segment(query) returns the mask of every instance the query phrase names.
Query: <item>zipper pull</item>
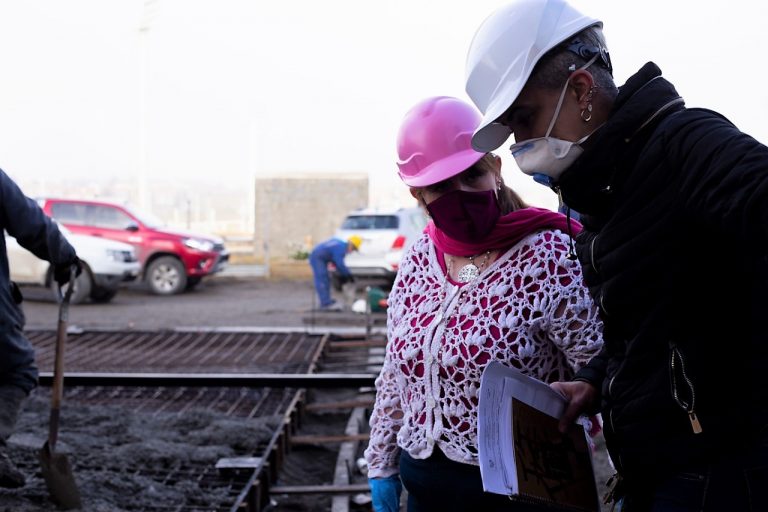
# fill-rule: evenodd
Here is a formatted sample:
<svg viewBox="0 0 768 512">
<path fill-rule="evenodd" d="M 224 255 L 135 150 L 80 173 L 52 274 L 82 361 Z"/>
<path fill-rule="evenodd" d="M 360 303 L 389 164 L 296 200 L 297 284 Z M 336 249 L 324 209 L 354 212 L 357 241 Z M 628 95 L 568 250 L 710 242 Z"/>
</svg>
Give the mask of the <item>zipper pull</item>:
<svg viewBox="0 0 768 512">
<path fill-rule="evenodd" d="M 700 434 L 703 430 L 695 412 L 692 410 L 688 411 L 689 420 L 691 424 L 694 434 Z"/>
<path fill-rule="evenodd" d="M 569 249 L 567 258 L 572 261 L 578 260 L 575 248 L 574 236 L 572 232 L 571 219 L 571 209 L 563 202 L 561 190 L 560 190 L 559 186 L 552 185 L 552 190 L 556 192 L 558 199 L 558 212 L 565 206 L 567 232 L 569 239 Z"/>
</svg>

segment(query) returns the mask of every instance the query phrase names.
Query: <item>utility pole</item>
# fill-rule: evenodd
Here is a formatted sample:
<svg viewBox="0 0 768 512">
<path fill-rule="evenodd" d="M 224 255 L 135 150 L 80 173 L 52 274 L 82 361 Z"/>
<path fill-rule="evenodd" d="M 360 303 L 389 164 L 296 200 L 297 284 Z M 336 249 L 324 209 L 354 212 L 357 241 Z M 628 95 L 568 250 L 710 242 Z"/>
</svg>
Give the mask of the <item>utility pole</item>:
<svg viewBox="0 0 768 512">
<path fill-rule="evenodd" d="M 142 15 L 138 30 L 140 50 L 139 91 L 140 113 L 138 177 L 138 203 L 141 210 L 148 211 L 150 203 L 147 182 L 147 102 L 146 94 L 147 84 L 148 50 L 148 36 L 152 19 L 156 14 L 159 0 L 144 0 Z"/>
</svg>

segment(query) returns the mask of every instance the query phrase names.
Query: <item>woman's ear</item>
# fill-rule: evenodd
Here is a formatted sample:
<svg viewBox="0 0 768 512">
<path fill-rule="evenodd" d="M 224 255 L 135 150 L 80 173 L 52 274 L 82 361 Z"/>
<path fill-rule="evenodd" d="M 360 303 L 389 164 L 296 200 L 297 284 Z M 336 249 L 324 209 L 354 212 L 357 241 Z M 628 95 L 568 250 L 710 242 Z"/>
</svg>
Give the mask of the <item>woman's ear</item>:
<svg viewBox="0 0 768 512">
<path fill-rule="evenodd" d="M 492 158 L 492 164 L 494 171 L 498 178 L 501 174 L 502 162 L 501 157 L 493 153 L 489 153 Z"/>
<path fill-rule="evenodd" d="M 493 153 L 488 153 L 490 160 L 489 162 L 491 171 L 493 175 L 497 190 L 501 186 L 502 182 L 501 173 L 502 162 L 501 158 L 497 155 Z"/>
</svg>

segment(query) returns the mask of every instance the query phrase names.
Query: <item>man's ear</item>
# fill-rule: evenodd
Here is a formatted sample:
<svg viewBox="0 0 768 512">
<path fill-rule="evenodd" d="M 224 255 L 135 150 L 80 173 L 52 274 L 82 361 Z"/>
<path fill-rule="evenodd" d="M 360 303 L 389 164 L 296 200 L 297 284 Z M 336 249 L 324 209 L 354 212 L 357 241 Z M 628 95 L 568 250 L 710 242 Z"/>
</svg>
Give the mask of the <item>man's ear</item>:
<svg viewBox="0 0 768 512">
<path fill-rule="evenodd" d="M 586 70 L 577 70 L 570 77 L 569 82 L 575 93 L 580 108 L 584 110 L 593 99 L 594 85 L 595 85 L 594 78 L 590 72 Z"/>
</svg>

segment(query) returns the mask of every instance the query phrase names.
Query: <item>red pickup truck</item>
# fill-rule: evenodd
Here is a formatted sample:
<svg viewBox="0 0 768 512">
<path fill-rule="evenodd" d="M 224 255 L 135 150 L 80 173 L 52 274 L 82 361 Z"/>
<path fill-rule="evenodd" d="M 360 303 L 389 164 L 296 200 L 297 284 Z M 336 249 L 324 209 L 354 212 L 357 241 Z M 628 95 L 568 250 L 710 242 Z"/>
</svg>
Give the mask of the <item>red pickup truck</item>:
<svg viewBox="0 0 768 512">
<path fill-rule="evenodd" d="M 142 278 L 153 293 L 164 295 L 176 294 L 192 288 L 198 284 L 202 278 L 222 270 L 230 257 L 221 238 L 168 230 L 162 227 L 162 223 L 122 205 L 103 201 L 44 198 L 37 201 L 47 214 L 77 234 L 84 234 L 116 240 L 133 245 L 142 267 Z"/>
</svg>

